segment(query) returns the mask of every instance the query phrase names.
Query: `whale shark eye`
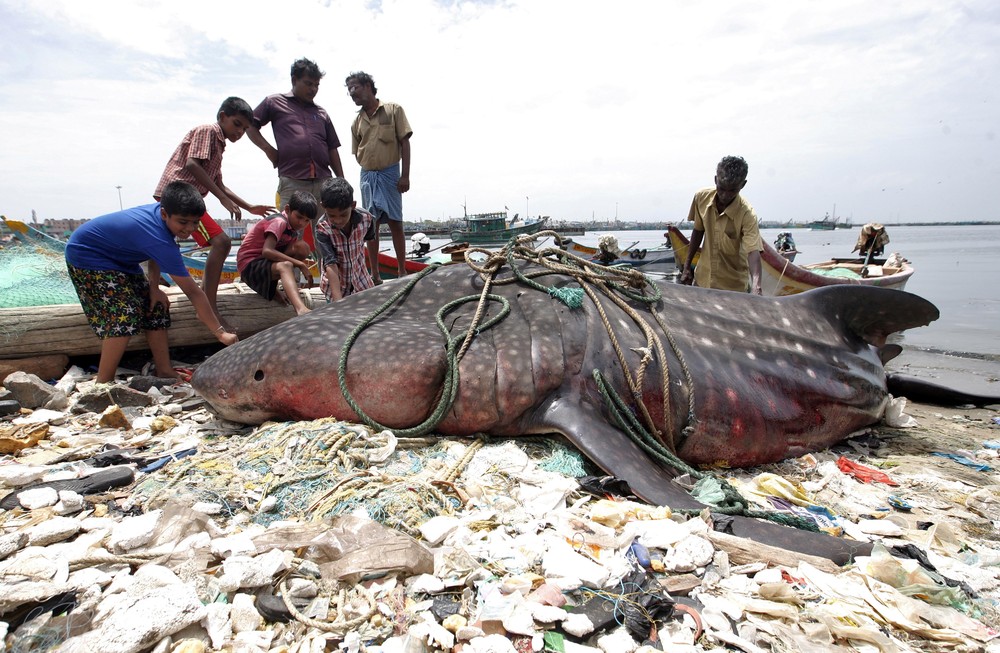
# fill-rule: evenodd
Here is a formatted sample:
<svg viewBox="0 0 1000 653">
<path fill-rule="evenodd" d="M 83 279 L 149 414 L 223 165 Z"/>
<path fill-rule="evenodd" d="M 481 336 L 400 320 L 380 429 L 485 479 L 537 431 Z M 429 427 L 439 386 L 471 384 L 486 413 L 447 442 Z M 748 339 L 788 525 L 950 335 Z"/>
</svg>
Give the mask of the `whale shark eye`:
<svg viewBox="0 0 1000 653">
<path fill-rule="evenodd" d="M 258 369 L 255 373 L 254 376 L 255 381 L 262 381 L 264 378 L 264 373 L 263 371 Z"/>
</svg>

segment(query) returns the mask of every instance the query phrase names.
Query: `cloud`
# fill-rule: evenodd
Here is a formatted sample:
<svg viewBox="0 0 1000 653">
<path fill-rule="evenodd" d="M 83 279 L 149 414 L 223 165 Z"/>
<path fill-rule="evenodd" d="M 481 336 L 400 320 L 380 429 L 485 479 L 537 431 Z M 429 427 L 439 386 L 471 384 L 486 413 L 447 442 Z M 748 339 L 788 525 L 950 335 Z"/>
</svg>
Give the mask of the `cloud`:
<svg viewBox="0 0 1000 653">
<path fill-rule="evenodd" d="M 118 209 L 117 184 L 127 205 L 147 202 L 167 159 L 188 129 L 213 120 L 223 98 L 235 94 L 255 105 L 268 94 L 288 90 L 291 61 L 306 55 L 327 71 L 317 101 L 331 113 L 341 139 L 346 176 L 356 185 L 358 170 L 349 152 L 349 126 L 356 109 L 342 85 L 348 71 L 364 70 L 374 75 L 381 98 L 402 103 L 414 128 L 412 190 L 403 198 L 407 219 L 438 219 L 510 205 L 533 212 L 571 220 L 619 216 L 624 219 L 677 220 L 685 216 L 693 190 L 711 183 L 715 162 L 726 153 L 742 154 L 751 165 L 746 195 L 764 220 L 812 219 L 831 208 L 860 220 L 915 220 L 986 219 L 969 188 L 991 188 L 1000 170 L 995 151 L 1000 11 L 989 2 L 784 3 L 578 2 L 551 0 L 496 2 L 397 0 L 366 2 L 289 0 L 280 6 L 254 0 L 236 5 L 179 0 L 171 3 L 50 0 L 46 3 L 0 0 L 0 35 L 10 56 L 0 63 L 0 121 L 4 131 L 0 160 L 0 210 L 13 217 L 87 217 Z M 273 198 L 276 176 L 263 154 L 245 139 L 228 147 L 223 172 L 228 185 L 253 204 Z M 209 198 L 210 212 L 222 208 Z"/>
</svg>

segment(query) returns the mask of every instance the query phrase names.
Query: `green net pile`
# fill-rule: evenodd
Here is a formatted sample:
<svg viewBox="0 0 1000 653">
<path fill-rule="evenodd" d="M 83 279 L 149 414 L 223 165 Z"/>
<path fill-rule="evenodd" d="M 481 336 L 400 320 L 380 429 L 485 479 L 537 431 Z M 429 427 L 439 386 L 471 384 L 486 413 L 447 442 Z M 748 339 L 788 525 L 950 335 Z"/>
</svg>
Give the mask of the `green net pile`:
<svg viewBox="0 0 1000 653">
<path fill-rule="evenodd" d="M 0 249 L 0 308 L 10 308 L 79 303 L 79 300 L 68 274 L 63 253 L 35 243 L 24 243 L 16 239 L 2 245 Z"/>
</svg>

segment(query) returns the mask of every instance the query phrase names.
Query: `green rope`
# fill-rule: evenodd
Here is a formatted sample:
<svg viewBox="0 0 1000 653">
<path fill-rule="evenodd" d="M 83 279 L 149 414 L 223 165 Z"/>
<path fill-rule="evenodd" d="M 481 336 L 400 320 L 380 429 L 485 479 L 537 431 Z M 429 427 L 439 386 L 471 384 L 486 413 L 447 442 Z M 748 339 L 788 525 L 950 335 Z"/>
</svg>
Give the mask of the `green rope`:
<svg viewBox="0 0 1000 653">
<path fill-rule="evenodd" d="M 438 310 L 435 320 L 445 340 L 446 356 L 446 371 L 439 400 L 430 416 L 418 425 L 406 428 L 394 428 L 380 424 L 365 413 L 353 397 L 347 385 L 346 370 L 349 353 L 357 339 L 381 315 L 410 292 L 418 281 L 441 266 L 433 265 L 416 274 L 398 291 L 391 296 L 355 327 L 347 337 L 341 351 L 338 369 L 338 380 L 344 398 L 363 423 L 376 430 L 390 430 L 398 437 L 418 437 L 430 432 L 441 422 L 454 403 L 459 387 L 458 359 L 457 351 L 468 332 L 457 337 L 452 337 L 444 320 L 446 315 L 460 305 L 481 300 L 480 295 L 471 295 L 453 300 Z M 511 312 L 508 299 L 498 295 L 488 294 L 485 299 L 501 303 L 501 309 L 497 315 L 479 325 L 470 325 L 470 329 L 479 334 L 501 322 Z"/>
<path fill-rule="evenodd" d="M 713 508 L 716 512 L 729 515 L 740 515 L 764 519 L 810 531 L 819 531 L 818 526 L 808 519 L 778 511 L 763 511 L 750 508 L 746 499 L 728 482 L 712 475 L 703 473 L 690 466 L 665 447 L 646 430 L 618 393 L 609 386 L 601 372 L 595 369 L 593 373 L 593 377 L 615 423 L 627 435 L 654 460 L 667 466 L 682 474 L 687 474 L 698 480 L 698 486 L 702 488 L 710 482 L 717 483 L 724 496 L 724 500 Z M 676 511 L 685 514 L 696 514 L 701 511 L 694 509 L 680 509 Z"/>
</svg>

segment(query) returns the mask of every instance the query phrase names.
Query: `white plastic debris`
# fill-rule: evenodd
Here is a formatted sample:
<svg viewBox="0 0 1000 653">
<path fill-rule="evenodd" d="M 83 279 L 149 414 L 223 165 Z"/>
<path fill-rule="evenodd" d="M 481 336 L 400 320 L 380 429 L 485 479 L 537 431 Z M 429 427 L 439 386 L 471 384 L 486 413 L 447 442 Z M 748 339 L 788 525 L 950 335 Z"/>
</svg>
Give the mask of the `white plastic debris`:
<svg viewBox="0 0 1000 653">
<path fill-rule="evenodd" d="M 18 501 L 23 508 L 30 510 L 53 506 L 58 502 L 59 498 L 58 491 L 50 487 L 41 487 L 39 488 L 25 490 L 17 494 Z"/>
<path fill-rule="evenodd" d="M 136 549 L 150 542 L 154 536 L 162 514 L 162 510 L 155 510 L 144 514 L 125 518 L 112 529 L 108 543 L 109 549 L 116 553 L 122 553 Z"/>
</svg>

